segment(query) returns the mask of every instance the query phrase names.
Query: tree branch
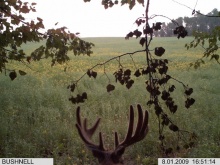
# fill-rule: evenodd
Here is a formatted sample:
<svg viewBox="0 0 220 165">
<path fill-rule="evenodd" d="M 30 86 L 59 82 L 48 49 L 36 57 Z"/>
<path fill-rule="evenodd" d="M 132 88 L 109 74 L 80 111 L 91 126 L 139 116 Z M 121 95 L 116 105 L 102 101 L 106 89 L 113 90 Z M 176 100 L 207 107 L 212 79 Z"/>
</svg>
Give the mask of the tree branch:
<svg viewBox="0 0 220 165">
<path fill-rule="evenodd" d="M 142 52 L 145 52 L 147 50 L 139 50 L 134 52 L 128 53 L 126 53 L 115 57 L 111 58 L 106 61 L 102 63 L 99 63 L 95 65 L 89 69 L 87 70 L 92 70 L 97 67 L 100 66 L 104 65 L 111 61 L 116 60 L 119 58 L 119 59 L 124 56 L 129 55 L 131 55 Z M 75 85 L 76 84 L 88 73 L 86 71 L 79 79 L 75 81 Z"/>
<path fill-rule="evenodd" d="M 166 16 L 162 15 L 153 14 L 149 19 L 152 19 L 156 17 L 163 17 L 168 19 L 173 23 L 178 26 L 179 26 L 178 22 L 177 22 L 174 20 Z"/>
<path fill-rule="evenodd" d="M 220 17 L 220 16 L 213 16 L 204 14 L 198 11 L 195 11 L 195 9 L 193 9 L 186 5 L 176 1 L 177 0 L 171 0 L 174 2 L 189 9 L 193 11 L 191 12 L 197 12 L 195 13 L 199 14 L 203 16 L 210 17 Z"/>
</svg>

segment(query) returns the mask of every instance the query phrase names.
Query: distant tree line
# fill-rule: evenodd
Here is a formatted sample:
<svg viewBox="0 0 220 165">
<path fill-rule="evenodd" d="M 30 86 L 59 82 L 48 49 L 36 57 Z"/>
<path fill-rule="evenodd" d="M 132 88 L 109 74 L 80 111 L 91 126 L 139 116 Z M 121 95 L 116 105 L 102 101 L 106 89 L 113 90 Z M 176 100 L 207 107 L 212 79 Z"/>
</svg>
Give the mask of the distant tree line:
<svg viewBox="0 0 220 165">
<path fill-rule="evenodd" d="M 220 23 L 219 18 L 213 17 L 207 17 L 196 13 L 195 15 L 194 13 L 194 17 L 180 17 L 174 20 L 172 20 L 176 22 L 180 25 L 183 25 L 187 31 L 189 36 L 191 36 L 192 35 L 194 31 L 208 32 L 208 33 L 212 31 L 216 26 L 220 26 Z M 162 23 L 160 31 L 155 32 L 155 37 L 170 37 L 174 36 L 173 31 L 176 27 L 176 25 L 172 22 L 168 22 L 170 23 Z M 209 13 L 206 15 L 213 16 L 219 15 L 218 9 L 214 9 Z"/>
</svg>

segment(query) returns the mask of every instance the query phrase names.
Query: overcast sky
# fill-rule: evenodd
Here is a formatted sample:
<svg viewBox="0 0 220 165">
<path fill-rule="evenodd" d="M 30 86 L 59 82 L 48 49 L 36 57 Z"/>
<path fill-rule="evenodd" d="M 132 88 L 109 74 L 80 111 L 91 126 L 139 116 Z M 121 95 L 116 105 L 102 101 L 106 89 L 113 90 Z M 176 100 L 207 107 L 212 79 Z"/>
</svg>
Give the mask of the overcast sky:
<svg viewBox="0 0 220 165">
<path fill-rule="evenodd" d="M 80 31 L 80 37 L 115 37 L 120 36 L 124 37 L 127 33 L 136 29 L 136 25 L 132 23 L 134 23 L 136 19 L 144 14 L 145 10 L 143 6 L 138 4 L 130 11 L 127 5 L 122 6 L 116 5 L 112 8 L 105 10 L 101 4 L 101 0 L 92 0 L 86 3 L 82 0 L 31 0 L 37 3 L 36 7 L 37 11 L 36 15 L 27 16 L 29 20 L 37 16 L 41 17 L 44 21 L 46 28 L 52 28 L 64 26 L 68 27 L 71 32 L 75 33 Z M 180 17 L 188 16 L 192 16 L 192 10 L 189 9 L 176 3 L 172 0 L 151 0 L 150 3 L 149 15 L 157 14 L 160 15 L 164 15 L 172 19 Z M 176 0 L 177 1 L 188 6 L 187 7 L 194 8 L 196 4 L 196 10 L 200 10 L 200 12 L 206 14 L 216 8 L 220 11 L 220 0 L 197 0 Z M 156 17 L 152 22 L 163 22 L 167 20 L 160 17 Z M 54 25 L 58 22 L 57 26 Z"/>
</svg>

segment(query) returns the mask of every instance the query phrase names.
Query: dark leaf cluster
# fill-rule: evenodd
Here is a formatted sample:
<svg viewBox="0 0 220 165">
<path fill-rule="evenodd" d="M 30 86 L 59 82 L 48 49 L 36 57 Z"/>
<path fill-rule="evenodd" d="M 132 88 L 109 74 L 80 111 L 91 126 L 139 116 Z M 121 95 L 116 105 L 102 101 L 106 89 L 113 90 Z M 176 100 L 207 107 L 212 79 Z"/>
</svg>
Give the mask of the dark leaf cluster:
<svg viewBox="0 0 220 165">
<path fill-rule="evenodd" d="M 17 72 L 15 71 L 11 71 L 9 74 L 9 76 L 12 81 L 17 78 Z M 22 76 L 26 75 L 26 72 L 25 72 L 21 70 L 19 70 L 18 73 Z"/>
<path fill-rule="evenodd" d="M 168 61 L 167 59 L 159 60 L 161 59 L 155 59 L 151 60 L 151 61 L 150 65 L 148 69 L 150 72 L 156 73 L 157 72 L 161 74 L 159 75 L 164 75 L 166 74 L 168 70 L 168 65 L 167 67 Z M 157 56 L 161 56 L 162 52 L 160 52 L 159 48 L 157 49 L 155 49 L 155 56 L 157 53 Z"/>
<path fill-rule="evenodd" d="M 152 28 L 156 31 L 160 30 L 161 28 L 162 23 L 161 22 L 157 22 L 155 25 L 153 22 L 153 27 Z"/>
<path fill-rule="evenodd" d="M 115 78 L 116 82 L 120 82 L 121 85 L 124 85 L 125 84 L 128 90 L 129 89 L 132 87 L 132 86 L 134 82 L 135 81 L 131 79 L 131 70 L 129 69 L 123 70 L 121 67 L 119 70 L 114 73 Z M 136 74 L 138 74 L 137 72 Z"/>
<path fill-rule="evenodd" d="M 134 22 L 138 25 L 136 26 L 140 26 L 143 22 L 143 24 L 146 22 L 145 19 L 140 19 L 142 18 L 138 19 Z"/>
<path fill-rule="evenodd" d="M 142 32 L 137 29 L 135 31 L 131 32 L 130 32 L 126 35 L 125 39 L 129 39 L 131 37 L 136 36 L 136 38 L 142 37 L 141 36 L 142 34 L 146 34 L 144 35 L 148 34 L 152 35 L 153 34 L 153 30 L 157 31 L 161 29 L 162 22 L 161 24 L 161 22 L 157 22 L 155 25 L 154 23 L 152 27 L 146 26 L 146 28 L 144 28 Z M 144 20 L 146 19 L 137 19 L 135 23 L 139 26 L 147 21 Z M 141 45 L 143 46 L 144 41 L 143 38 L 142 38 L 140 42 Z"/>
<path fill-rule="evenodd" d="M 188 97 L 186 101 L 185 102 L 185 107 L 187 108 L 191 108 L 189 107 L 195 103 L 195 99 Z"/>
<path fill-rule="evenodd" d="M 139 38 L 142 34 L 142 32 L 137 29 L 135 31 L 131 32 L 128 33 L 125 38 L 126 39 L 128 40 L 130 37 L 136 36 L 136 38 Z"/>
<path fill-rule="evenodd" d="M 160 57 L 161 56 L 165 53 L 165 49 L 162 47 L 156 47 L 155 50 L 155 55 Z"/>
<path fill-rule="evenodd" d="M 178 40 L 181 36 L 181 38 L 185 38 L 186 37 L 188 33 L 184 27 L 183 26 L 180 26 L 176 27 L 177 28 L 173 31 L 174 35 L 177 35 Z"/>
<path fill-rule="evenodd" d="M 160 95 L 161 93 L 159 89 L 159 86 L 155 86 L 155 85 L 148 81 L 145 82 L 147 86 L 146 85 L 146 90 L 150 93 L 150 97 L 151 96 L 154 98 Z"/>
<path fill-rule="evenodd" d="M 74 83 L 70 85 L 66 88 L 69 89 L 70 89 L 71 92 L 75 92 L 74 91 L 76 87 L 76 83 L 75 85 Z"/>
<path fill-rule="evenodd" d="M 144 0 L 121 0 L 121 5 L 123 5 L 127 4 L 129 7 L 129 9 L 131 9 L 136 5 L 136 1 L 137 2 L 141 4 L 144 5 Z M 115 1 L 111 0 L 102 0 L 102 4 L 106 10 L 107 9 L 110 7 L 110 8 L 114 6 L 115 5 L 119 4 L 119 0 L 113 0 Z M 84 2 L 90 2 L 90 0 L 84 0 Z"/>
<path fill-rule="evenodd" d="M 171 78 L 171 76 L 167 75 L 162 76 L 160 79 L 157 80 L 157 81 L 159 85 L 163 85 L 167 83 Z"/>
<path fill-rule="evenodd" d="M 190 88 L 186 87 L 185 90 L 185 92 L 184 92 L 186 96 L 186 98 L 187 98 L 185 102 L 185 106 L 187 109 L 191 107 L 195 102 L 195 99 L 190 97 L 190 96 L 193 92 L 193 88 Z"/>
<path fill-rule="evenodd" d="M 173 131 L 174 132 L 178 131 L 179 129 L 176 125 L 172 124 L 169 126 L 169 129 Z"/>
<path fill-rule="evenodd" d="M 136 77 L 140 77 L 141 75 L 140 69 L 137 69 L 134 74 Z"/>
<path fill-rule="evenodd" d="M 177 111 L 178 107 L 175 103 L 172 97 L 170 95 L 165 101 L 165 102 L 171 113 L 173 113 L 173 114 Z"/>
<path fill-rule="evenodd" d="M 145 35 L 148 34 L 153 34 L 153 28 L 152 28 L 148 26 L 143 30 L 143 32 Z"/>
<path fill-rule="evenodd" d="M 111 84 L 108 84 L 106 88 L 107 90 L 107 92 L 111 92 L 111 91 L 115 90 L 115 86 Z"/>
<path fill-rule="evenodd" d="M 84 91 L 81 95 L 79 94 L 78 93 L 76 97 L 71 96 L 69 99 L 69 102 L 70 100 L 73 104 L 84 103 L 87 98 L 87 93 L 85 92 Z"/>
<path fill-rule="evenodd" d="M 87 73 L 88 76 L 91 77 L 96 78 L 97 76 L 97 72 L 96 72 L 92 70 L 88 70 Z"/>
<path fill-rule="evenodd" d="M 106 10 L 107 9 L 112 7 L 116 4 L 118 4 L 118 0 L 115 0 L 114 2 L 111 0 L 102 0 L 102 4 Z"/>
</svg>

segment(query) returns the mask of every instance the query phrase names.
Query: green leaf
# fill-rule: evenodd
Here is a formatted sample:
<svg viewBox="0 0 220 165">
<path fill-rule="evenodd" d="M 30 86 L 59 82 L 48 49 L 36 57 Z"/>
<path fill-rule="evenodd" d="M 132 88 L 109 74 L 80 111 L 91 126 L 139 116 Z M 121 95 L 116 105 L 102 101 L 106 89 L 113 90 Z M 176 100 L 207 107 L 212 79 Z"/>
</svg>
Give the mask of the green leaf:
<svg viewBox="0 0 220 165">
<path fill-rule="evenodd" d="M 21 70 L 19 70 L 19 74 L 22 76 L 26 75 L 27 73 Z"/>
<path fill-rule="evenodd" d="M 71 85 L 70 86 L 69 84 L 68 89 L 70 89 L 71 92 L 74 92 L 76 85 L 74 84 Z"/>
<path fill-rule="evenodd" d="M 131 71 L 132 70 L 128 69 L 124 71 L 124 75 L 126 76 L 130 76 L 131 75 Z"/>
</svg>

